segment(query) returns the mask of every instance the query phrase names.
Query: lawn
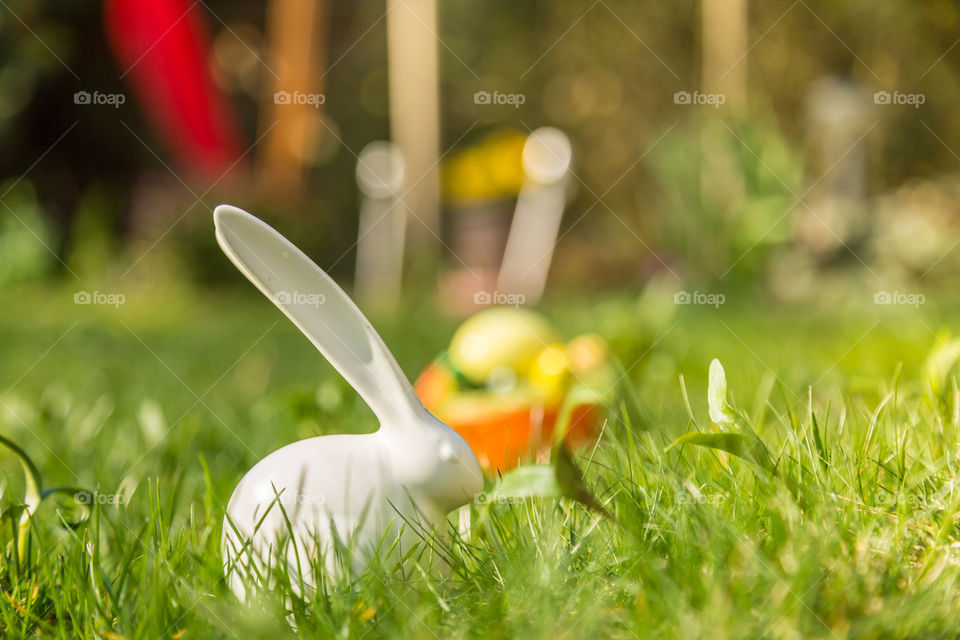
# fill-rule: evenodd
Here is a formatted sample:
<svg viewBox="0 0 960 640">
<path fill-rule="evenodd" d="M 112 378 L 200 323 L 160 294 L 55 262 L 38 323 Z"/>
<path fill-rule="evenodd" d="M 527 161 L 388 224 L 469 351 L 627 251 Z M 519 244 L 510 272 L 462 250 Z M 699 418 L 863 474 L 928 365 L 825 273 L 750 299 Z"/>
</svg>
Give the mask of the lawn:
<svg viewBox="0 0 960 640">
<path fill-rule="evenodd" d="M 297 598 L 283 580 L 249 604 L 238 603 L 225 584 L 220 557 L 221 520 L 231 491 L 244 472 L 265 454 L 294 440 L 326 433 L 371 431 L 374 416 L 303 337 L 252 289 L 130 293 L 121 307 L 73 305 L 71 289 L 38 287 L 3 292 L 1 303 L 0 433 L 23 447 L 35 463 L 46 487 L 80 487 L 98 492 L 88 520 L 75 528 L 65 526 L 78 512 L 61 495 L 45 502 L 33 519 L 24 555 L 8 543 L 0 573 L 0 625 L 9 637 L 101 638 L 402 637 L 429 638 L 956 637 L 960 603 L 960 491 L 955 490 L 960 414 L 952 377 L 938 395 L 931 391 L 923 364 L 931 350 L 960 319 L 960 309 L 928 303 L 919 308 L 872 305 L 872 293 L 830 309 L 775 305 L 749 294 L 730 294 L 722 307 L 673 306 L 670 299 L 626 293 L 550 300 L 544 310 L 568 335 L 593 330 L 607 338 L 623 367 L 599 445 L 574 454 L 587 486 L 615 520 L 566 498 L 493 501 L 471 504 L 473 528 L 443 544 L 447 570 L 426 567 L 431 554 L 397 569 L 375 563 L 368 571 Z M 689 431 L 712 431 L 707 402 L 707 370 L 714 357 L 725 364 L 730 401 L 765 444 L 777 468 L 691 444 L 666 450 L 672 441 Z M 412 302 L 393 317 L 371 317 L 411 378 L 443 348 L 458 322 Z M 7 509 L 24 495 L 18 462 L 4 450 L 0 459 Z M 3 541 L 11 539 L 17 521 L 4 518 Z"/>
</svg>

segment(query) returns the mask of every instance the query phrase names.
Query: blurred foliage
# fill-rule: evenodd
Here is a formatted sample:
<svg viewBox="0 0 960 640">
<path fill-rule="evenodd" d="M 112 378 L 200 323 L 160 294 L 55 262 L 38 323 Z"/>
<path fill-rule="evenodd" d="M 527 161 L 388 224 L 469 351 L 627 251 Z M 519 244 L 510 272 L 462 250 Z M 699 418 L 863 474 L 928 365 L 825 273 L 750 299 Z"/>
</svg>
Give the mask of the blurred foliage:
<svg viewBox="0 0 960 640">
<path fill-rule="evenodd" d="M 4 215 L 0 215 L 0 284 L 36 279 L 49 273 L 55 258 L 51 248 L 54 243 L 47 219 L 43 216 L 31 184 L 27 181 L 11 181 L 0 183 L 0 193 L 4 194 Z"/>
<path fill-rule="evenodd" d="M 445 73 L 448 77 L 446 132 L 449 140 L 479 118 L 482 124 L 515 118 L 530 128 L 549 123 L 563 128 L 574 140 L 578 192 L 566 224 L 585 214 L 575 233 L 559 246 L 560 260 L 569 255 L 604 267 L 592 270 L 594 279 L 618 271 L 609 261 L 634 262 L 634 278 L 643 274 L 644 251 L 635 233 L 656 251 L 680 252 L 696 276 L 720 276 L 759 234 L 784 198 L 783 214 L 793 197 L 743 149 L 735 151 L 753 181 L 745 192 L 751 212 L 741 205 L 720 235 L 712 237 L 719 209 L 730 204 L 702 198 L 697 168 L 705 159 L 696 144 L 703 118 L 696 108 L 672 103 L 673 92 L 701 88 L 699 1 L 651 5 L 616 0 L 602 4 L 556 3 L 460 2 L 443 7 Z M 722 110 L 718 115 L 736 132 L 747 126 L 757 134 L 748 141 L 751 146 L 768 131 L 779 162 L 770 168 L 799 194 L 818 177 L 805 157 L 813 136 L 805 111 L 809 87 L 822 77 L 843 77 L 862 87 L 868 97 L 878 90 L 925 93 L 927 102 L 920 108 L 869 108 L 865 128 L 877 125 L 863 142 L 867 149 L 869 195 L 878 195 L 912 179 L 956 170 L 955 150 L 960 142 L 960 124 L 952 117 L 960 60 L 951 52 L 960 18 L 960 8 L 949 2 L 887 4 L 878 12 L 860 2 L 749 2 L 749 54 L 740 64 L 748 66 L 749 100 L 745 117 L 737 119 Z M 743 275 L 756 274 L 771 256 L 773 247 L 789 239 L 792 215 L 787 217 L 738 267 Z M 474 106 L 470 97 L 478 89 L 525 93 L 527 101 L 519 108 Z M 659 148 L 672 142 L 690 155 L 673 154 L 674 170 L 664 167 Z M 706 214 L 703 230 L 689 229 L 689 222 L 698 214 Z M 593 253 L 575 246 L 578 241 L 595 246 Z M 685 228 L 693 233 L 689 241 L 676 235 Z M 719 141 L 728 153 L 734 152 L 728 140 Z M 601 193 L 606 206 L 594 204 Z"/>
<path fill-rule="evenodd" d="M 760 117 L 730 123 L 714 116 L 683 124 L 651 153 L 651 164 L 659 178 L 666 201 L 660 208 L 671 213 L 651 225 L 650 234 L 657 238 L 657 246 L 677 256 L 695 279 L 724 278 L 728 272 L 755 277 L 767 263 L 772 249 L 791 239 L 788 214 L 794 206 L 795 194 L 802 190 L 803 167 L 797 154 L 777 129 Z"/>
<path fill-rule="evenodd" d="M 92 8 L 89 4 L 71 0 L 61 0 L 57 2 L 26 0 L 12 0 L 4 3 L 5 12 L 0 15 L 0 31 L 4 35 L 0 42 L 0 134 L 8 135 L 16 133 L 17 125 L 23 121 L 17 118 L 29 108 L 37 108 L 36 100 L 43 85 L 69 71 L 62 66 L 73 57 L 80 35 L 71 29 L 71 25 L 58 18 L 65 16 L 77 16 L 80 12 L 91 13 Z"/>
</svg>

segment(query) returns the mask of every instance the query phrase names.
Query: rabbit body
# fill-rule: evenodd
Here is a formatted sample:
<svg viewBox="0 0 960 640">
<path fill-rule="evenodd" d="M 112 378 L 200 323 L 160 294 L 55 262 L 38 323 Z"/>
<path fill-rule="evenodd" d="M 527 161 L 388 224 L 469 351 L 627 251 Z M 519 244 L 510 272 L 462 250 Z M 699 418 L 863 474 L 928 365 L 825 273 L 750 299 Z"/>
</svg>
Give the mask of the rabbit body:
<svg viewBox="0 0 960 640">
<path fill-rule="evenodd" d="M 310 570 L 318 554 L 323 554 L 325 568 L 334 576 L 339 570 L 333 550 L 334 535 L 358 552 L 353 568 L 359 568 L 362 559 L 379 541 L 379 533 L 390 530 L 399 519 L 389 504 L 401 504 L 405 498 L 403 490 L 393 477 L 383 439 L 374 434 L 322 436 L 292 443 L 270 454 L 254 466 L 240 481 L 229 502 L 223 529 L 223 557 L 225 565 L 235 565 L 231 575 L 231 588 L 242 596 L 244 564 L 253 560 L 261 573 L 265 564 L 286 558 L 291 575 L 303 570 L 307 584 L 312 584 Z M 248 540 L 249 554 L 243 551 L 244 540 Z M 282 544 L 287 544 L 281 555 L 276 548 Z"/>
<path fill-rule="evenodd" d="M 310 568 L 321 553 L 325 569 L 333 577 L 345 570 L 358 571 L 377 548 L 391 549 L 399 535 L 394 559 L 430 534 L 445 536 L 446 512 L 472 499 L 482 488 L 478 472 L 473 486 L 459 486 L 448 477 L 462 473 L 463 460 L 438 431 L 433 442 L 422 442 L 424 451 L 431 449 L 425 460 L 408 460 L 406 449 L 382 432 L 357 435 L 329 435 L 299 441 L 276 450 L 256 464 L 241 480 L 229 501 L 223 529 L 223 558 L 231 577 L 231 588 L 242 597 L 244 566 L 252 560 L 262 573 L 265 564 L 286 557 L 290 574 L 302 572 L 307 585 L 313 584 Z M 351 549 L 350 567 L 341 567 L 333 544 L 335 536 Z M 425 485 L 439 485 L 439 496 Z M 278 545 L 287 545 L 278 557 Z M 398 461 L 398 453 L 407 459 Z"/>
</svg>

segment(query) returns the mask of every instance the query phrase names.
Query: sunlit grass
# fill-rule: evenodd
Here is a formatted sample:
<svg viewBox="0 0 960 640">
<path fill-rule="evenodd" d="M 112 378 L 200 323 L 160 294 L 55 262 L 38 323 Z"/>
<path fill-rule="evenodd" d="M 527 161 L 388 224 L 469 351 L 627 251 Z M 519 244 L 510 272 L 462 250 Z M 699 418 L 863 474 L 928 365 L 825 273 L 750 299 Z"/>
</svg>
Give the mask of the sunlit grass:
<svg viewBox="0 0 960 640">
<path fill-rule="evenodd" d="M 472 505 L 472 531 L 442 543 L 448 570 L 430 568 L 429 554 L 398 567 L 378 562 L 361 574 L 298 596 L 282 573 L 251 603 L 237 603 L 223 577 L 219 540 L 225 503 L 239 478 L 260 457 L 287 442 L 321 433 L 371 430 L 374 417 L 303 338 L 261 299 L 206 293 L 165 312 L 161 300 L 133 302 L 119 309 L 74 308 L 65 292 L 7 300 L 8 309 L 34 309 L 37 314 L 0 317 L 5 352 L 0 371 L 0 429 L 33 457 L 46 486 L 80 486 L 99 493 L 89 521 L 77 529 L 62 526 L 54 504 L 43 505 L 33 518 L 28 553 L 0 567 L 0 627 L 9 635 L 71 638 L 430 637 L 955 637 L 960 605 L 960 493 L 955 488 L 959 429 L 953 385 L 934 398 L 923 372 L 923 360 L 954 314 L 933 308 L 879 314 L 867 307 L 834 314 L 805 310 L 757 312 L 758 303 L 729 304 L 721 309 L 686 308 L 660 323 L 641 322 L 633 297 L 619 296 L 584 304 L 557 300 L 549 311 L 560 325 L 572 332 L 595 329 L 610 339 L 626 371 L 598 448 L 580 451 L 575 459 L 595 497 L 616 517 L 616 523 L 567 499 L 504 500 Z M 765 444 L 777 465 L 774 474 L 747 460 L 691 445 L 665 450 L 674 439 L 693 430 L 712 430 L 707 408 L 707 367 L 714 356 L 725 363 L 731 400 Z M 419 309 L 375 321 L 411 378 L 443 345 L 456 321 Z M 2 454 L 6 504 L 23 492 L 18 462 Z"/>
</svg>

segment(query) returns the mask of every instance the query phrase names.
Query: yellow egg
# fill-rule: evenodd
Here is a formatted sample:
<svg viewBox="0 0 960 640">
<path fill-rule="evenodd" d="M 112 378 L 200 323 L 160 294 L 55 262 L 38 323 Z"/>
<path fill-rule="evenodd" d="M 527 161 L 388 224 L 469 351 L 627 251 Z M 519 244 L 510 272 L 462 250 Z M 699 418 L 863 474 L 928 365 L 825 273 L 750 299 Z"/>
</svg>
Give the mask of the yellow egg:
<svg viewBox="0 0 960 640">
<path fill-rule="evenodd" d="M 566 391 L 569 381 L 570 373 L 567 354 L 564 345 L 558 343 L 550 345 L 541 351 L 533 361 L 527 373 L 527 377 L 533 386 L 546 396 L 549 401 L 558 401 Z"/>
<path fill-rule="evenodd" d="M 468 319 L 454 334 L 448 353 L 450 365 L 472 383 L 482 385 L 487 383 L 492 373 L 505 367 L 521 375 L 526 374 L 533 361 L 547 346 L 556 341 L 555 333 L 547 321 L 536 313 L 523 309 L 500 307 L 481 312 Z"/>
</svg>

